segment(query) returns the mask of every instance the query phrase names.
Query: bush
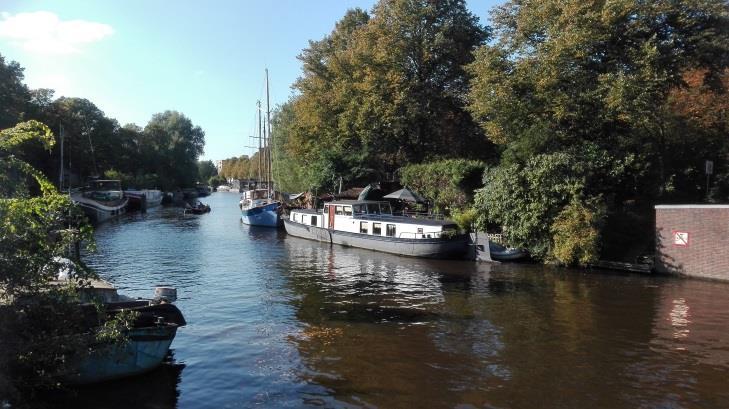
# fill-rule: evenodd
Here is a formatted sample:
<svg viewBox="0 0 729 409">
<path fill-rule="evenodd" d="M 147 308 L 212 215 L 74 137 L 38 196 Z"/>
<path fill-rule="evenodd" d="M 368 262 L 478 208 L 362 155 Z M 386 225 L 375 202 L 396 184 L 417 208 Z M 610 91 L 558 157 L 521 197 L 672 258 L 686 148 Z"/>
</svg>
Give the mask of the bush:
<svg viewBox="0 0 729 409">
<path fill-rule="evenodd" d="M 600 235 L 600 226 L 604 218 L 605 211 L 598 205 L 588 206 L 577 200 L 573 200 L 558 214 L 550 228 L 553 243 L 552 255 L 557 262 L 567 265 L 577 265 L 584 266 L 599 259 Z"/>
<path fill-rule="evenodd" d="M 485 169 L 485 164 L 480 161 L 460 159 L 448 159 L 426 164 L 409 165 L 401 169 L 401 184 L 413 189 L 431 201 L 437 212 L 453 213 L 466 209 L 473 198 L 473 191 L 480 186 L 480 178 Z"/>
</svg>

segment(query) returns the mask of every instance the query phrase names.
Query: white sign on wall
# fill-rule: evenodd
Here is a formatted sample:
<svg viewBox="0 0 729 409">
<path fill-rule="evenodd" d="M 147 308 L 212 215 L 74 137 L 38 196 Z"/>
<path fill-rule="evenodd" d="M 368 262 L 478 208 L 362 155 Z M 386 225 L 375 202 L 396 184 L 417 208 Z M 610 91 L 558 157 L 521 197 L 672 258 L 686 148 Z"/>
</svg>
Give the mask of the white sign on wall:
<svg viewBox="0 0 729 409">
<path fill-rule="evenodd" d="M 688 247 L 689 245 L 689 232 L 673 231 L 673 244 L 676 246 Z"/>
</svg>

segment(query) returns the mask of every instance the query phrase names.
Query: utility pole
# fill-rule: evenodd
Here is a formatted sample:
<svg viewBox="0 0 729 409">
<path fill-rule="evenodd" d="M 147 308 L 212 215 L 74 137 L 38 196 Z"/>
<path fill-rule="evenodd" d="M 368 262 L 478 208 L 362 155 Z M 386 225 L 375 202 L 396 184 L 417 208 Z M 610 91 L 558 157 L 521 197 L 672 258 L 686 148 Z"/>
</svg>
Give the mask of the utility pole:
<svg viewBox="0 0 729 409">
<path fill-rule="evenodd" d="M 60 148 L 60 162 L 59 185 L 59 192 L 63 192 L 64 172 L 64 130 L 62 125 L 59 121 L 59 126 Z"/>
</svg>

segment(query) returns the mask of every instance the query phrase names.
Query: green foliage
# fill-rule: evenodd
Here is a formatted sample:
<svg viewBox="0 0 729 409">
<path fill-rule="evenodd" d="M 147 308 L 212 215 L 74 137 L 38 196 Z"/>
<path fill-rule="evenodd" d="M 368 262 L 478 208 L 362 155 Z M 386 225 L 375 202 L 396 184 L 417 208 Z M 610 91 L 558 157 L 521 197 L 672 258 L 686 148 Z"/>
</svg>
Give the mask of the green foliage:
<svg viewBox="0 0 729 409">
<path fill-rule="evenodd" d="M 683 85 L 682 74 L 688 69 L 702 67 L 707 70 L 706 79 L 716 78 L 729 63 L 729 9 L 726 2 L 718 0 L 634 2 L 630 1 L 608 2 L 547 0 L 538 2 L 509 2 L 494 10 L 493 19 L 497 41 L 478 50 L 469 71 L 473 76 L 469 93 L 470 109 L 491 140 L 503 146 L 505 161 L 523 162 L 533 155 L 563 150 L 588 140 L 618 157 L 627 152 L 640 152 L 645 159 L 645 166 L 620 193 L 621 199 L 634 198 L 636 192 L 648 199 L 667 195 L 671 180 L 680 178 L 684 171 L 715 151 L 716 143 L 706 140 L 699 141 L 675 127 L 674 115 L 666 106 L 670 90 Z M 691 146 L 689 161 L 685 160 L 687 146 Z"/>
<path fill-rule="evenodd" d="M 704 88 L 722 89 L 718 80 L 729 63 L 729 6 L 722 0 L 660 1 L 647 2 L 619 1 L 615 2 L 546 0 L 537 2 L 509 1 L 492 12 L 495 41 L 478 49 L 468 71 L 472 75 L 469 93 L 469 109 L 490 140 L 502 148 L 501 165 L 487 172 L 487 185 L 478 199 L 488 222 L 501 224 L 515 244 L 528 246 L 535 255 L 549 256 L 550 226 L 564 207 L 574 199 L 583 203 L 592 198 L 603 197 L 609 213 L 619 220 L 630 202 L 635 209 L 650 209 L 654 202 L 698 201 L 704 198 L 702 168 L 705 159 L 715 159 L 719 166 L 724 166 L 729 140 L 719 137 L 721 128 L 714 119 L 722 115 L 702 115 L 715 129 L 707 132 L 706 121 L 694 121 L 686 113 L 711 112 L 727 97 L 707 98 Z M 574 156 L 586 144 L 599 157 L 614 158 L 619 166 L 594 166 L 590 162 L 596 155 Z M 678 92 L 689 84 L 687 73 L 701 71 L 695 91 L 688 95 Z M 698 105 L 689 110 L 672 101 L 678 94 L 695 100 Z"/>
<path fill-rule="evenodd" d="M 443 212 L 448 212 L 465 209 L 472 200 L 473 190 L 480 185 L 480 178 L 485 168 L 485 164 L 479 161 L 460 159 L 449 159 L 435 162 L 405 166 L 400 170 L 401 183 L 413 189 L 431 201 L 437 210 Z"/>
<path fill-rule="evenodd" d="M 501 226 L 508 242 L 514 246 L 527 248 L 535 257 L 548 259 L 552 257 L 551 250 L 551 227 L 557 217 L 569 203 L 586 201 L 590 202 L 604 200 L 603 192 L 608 191 L 611 186 L 620 186 L 627 171 L 634 163 L 634 158 L 630 156 L 618 159 L 592 145 L 587 145 L 564 152 L 537 155 L 529 159 L 523 165 L 516 163 L 509 164 L 505 163 L 487 170 L 484 175 L 484 187 L 477 192 L 475 201 L 479 214 L 479 227 L 485 229 L 489 224 Z"/>
<path fill-rule="evenodd" d="M 218 186 L 227 184 L 227 180 L 223 177 L 220 175 L 216 175 L 211 177 L 206 181 L 208 185 L 214 188 L 218 187 Z"/>
<path fill-rule="evenodd" d="M 175 187 L 184 186 L 194 186 L 198 176 L 197 159 L 203 152 L 204 144 L 204 133 L 199 126 L 194 126 L 189 118 L 176 111 L 166 111 L 154 115 L 144 129 L 145 136 L 150 139 L 151 144 L 164 159 L 157 164 L 157 172 L 165 183 L 164 188 L 170 190 Z"/>
<path fill-rule="evenodd" d="M 197 181 L 201 183 L 207 183 L 210 178 L 217 175 L 217 169 L 211 160 L 201 161 L 197 162 L 198 170 L 198 176 Z"/>
<path fill-rule="evenodd" d="M 17 62 L 11 61 L 6 63 L 4 57 L 0 54 L 0 129 L 8 128 L 12 126 L 22 119 L 26 106 L 26 104 L 30 97 L 28 89 L 22 82 L 24 78 L 23 69 Z"/>
<path fill-rule="evenodd" d="M 144 129 L 131 123 L 121 127 L 115 119 L 107 117 L 92 101 L 81 98 L 53 98 L 54 90 L 44 89 L 28 90 L 23 82 L 23 69 L 15 62 L 6 63 L 0 54 L 0 129 L 11 126 L 19 121 L 32 119 L 54 126 L 58 131 L 54 148 L 48 152 L 44 141 L 32 139 L 14 154 L 54 181 L 58 180 L 61 157 L 60 146 L 60 126 L 64 132 L 64 159 L 63 168 L 72 175 L 72 180 L 75 185 L 84 183 L 88 177 L 102 175 L 108 171 L 116 171 L 126 181 L 126 185 L 141 188 L 161 188 L 172 189 L 184 186 L 192 186 L 198 178 L 197 158 L 201 155 L 204 143 L 204 132 L 179 112 L 169 111 L 155 115 Z M 67 184 L 72 181 L 66 178 Z"/>
<path fill-rule="evenodd" d="M 552 255 L 557 262 L 567 265 L 576 265 L 585 266 L 599 259 L 600 251 L 600 226 L 604 219 L 603 212 L 597 207 L 601 206 L 598 201 L 592 206 L 573 200 L 556 216 L 550 228 L 553 243 Z"/>
<path fill-rule="evenodd" d="M 359 9 L 350 10 L 336 25 L 331 34 L 318 41 L 312 41 L 299 57 L 303 65 L 303 74 L 294 86 L 300 93 L 278 112 L 280 123 L 275 128 L 277 155 L 288 171 L 280 176 L 292 190 L 317 188 L 332 189 L 341 176 L 346 183 L 361 184 L 380 179 L 406 164 L 447 157 L 478 157 L 490 151 L 490 146 L 463 106 L 468 79 L 463 67 L 472 61 L 472 50 L 486 41 L 486 32 L 461 0 L 430 2 L 403 0 L 381 0 L 374 7 L 371 15 Z"/>
<path fill-rule="evenodd" d="M 478 217 L 478 210 L 472 207 L 461 210 L 456 210 L 451 213 L 451 217 L 458 225 L 461 230 L 468 232 L 473 231 Z"/>
<path fill-rule="evenodd" d="M 85 320 L 87 316 L 81 310 L 79 292 L 96 274 L 78 260 L 72 261 L 74 279 L 60 285 L 52 283 L 60 269 L 68 266 L 59 258 L 68 256 L 69 251 L 82 241 L 93 243 L 92 230 L 79 208 L 73 205 L 68 196 L 59 194 L 43 174 L 14 155 L 27 144 L 36 141 L 50 150 L 54 144 L 53 136 L 48 127 L 36 121 L 31 121 L 0 131 L 0 161 L 3 165 L 1 175 L 4 183 L 0 197 L 0 396 L 11 399 L 34 391 L 58 386 L 57 376 L 73 370 L 74 366 L 98 341 L 95 333 Z M 110 319 L 104 328 L 128 329 L 128 321 Z M 102 332 L 98 334 L 105 340 L 117 339 L 120 333 Z M 29 179 L 35 181 L 33 189 L 20 187 Z M 10 178 L 6 175 L 12 172 L 22 177 Z M 30 194 L 37 190 L 39 195 Z"/>
</svg>

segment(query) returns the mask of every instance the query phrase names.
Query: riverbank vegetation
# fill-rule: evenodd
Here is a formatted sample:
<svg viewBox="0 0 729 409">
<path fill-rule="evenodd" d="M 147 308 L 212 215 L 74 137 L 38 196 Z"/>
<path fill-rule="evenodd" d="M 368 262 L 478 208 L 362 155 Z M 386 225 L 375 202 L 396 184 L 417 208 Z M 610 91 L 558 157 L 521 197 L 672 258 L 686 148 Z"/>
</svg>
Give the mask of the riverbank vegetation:
<svg viewBox="0 0 729 409">
<path fill-rule="evenodd" d="M 327 37 L 311 42 L 299 57 L 304 69 L 289 100 L 277 108 L 273 121 L 274 165 L 280 187 L 290 191 L 333 191 L 341 177 L 347 186 L 397 178 L 434 200 L 438 209 L 475 212 L 478 227 L 501 230 L 512 245 L 528 248 L 539 259 L 582 265 L 601 257 L 630 259 L 651 249 L 653 204 L 729 200 L 729 144 L 727 118 L 729 75 L 729 11 L 725 1 L 587 2 L 549 0 L 527 3 L 510 1 L 492 9 L 489 27 L 482 25 L 461 0 L 430 2 L 410 0 L 380 0 L 369 13 L 357 8 L 346 13 Z M 463 186 L 454 194 L 453 168 L 441 164 L 472 163 L 487 165 L 479 189 Z M 707 159 L 714 163 L 708 190 L 704 170 Z"/>
<path fill-rule="evenodd" d="M 123 333 L 130 323 L 123 316 L 108 321 L 100 328 L 88 327 L 89 314 L 81 309 L 79 293 L 96 274 L 85 266 L 77 257 L 78 246 L 81 241 L 93 247 L 92 230 L 79 208 L 73 205 L 68 195 L 59 194 L 56 188 L 43 174 L 17 155 L 34 143 L 46 150 L 53 149 L 54 136 L 48 127 L 37 121 L 28 121 L 0 131 L 0 187 L 0 404 L 5 405 L 22 395 L 26 400 L 29 394 L 61 386 L 61 376 L 73 374 L 78 363 L 101 342 L 123 341 Z M 75 279 L 66 282 L 52 284 L 62 269 Z M 98 308 L 96 321 L 104 320 L 102 309 Z"/>
<path fill-rule="evenodd" d="M 58 181 L 61 167 L 60 137 L 62 132 L 64 152 L 63 169 L 68 173 L 65 184 L 74 187 L 83 186 L 88 178 L 94 176 L 121 179 L 125 187 L 148 188 L 157 188 L 165 190 L 194 186 L 197 181 L 206 181 L 210 176 L 204 179 L 198 173 L 198 159 L 204 148 L 204 131 L 183 114 L 176 111 L 165 111 L 154 115 L 143 128 L 134 124 L 120 125 L 115 119 L 107 117 L 93 102 L 82 98 L 55 97 L 52 89 L 29 89 L 23 82 L 23 68 L 16 62 L 7 62 L 0 56 L 0 129 L 10 128 L 20 121 L 37 120 L 53 129 L 55 142 L 51 150 L 47 151 L 37 142 L 28 144 L 17 154 L 53 181 Z"/>
</svg>

